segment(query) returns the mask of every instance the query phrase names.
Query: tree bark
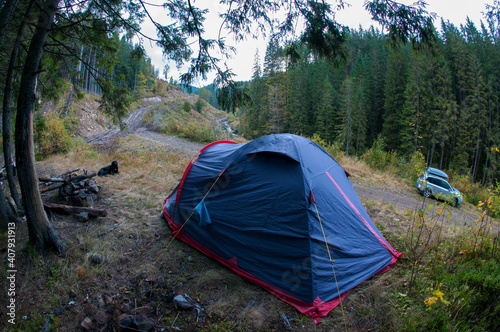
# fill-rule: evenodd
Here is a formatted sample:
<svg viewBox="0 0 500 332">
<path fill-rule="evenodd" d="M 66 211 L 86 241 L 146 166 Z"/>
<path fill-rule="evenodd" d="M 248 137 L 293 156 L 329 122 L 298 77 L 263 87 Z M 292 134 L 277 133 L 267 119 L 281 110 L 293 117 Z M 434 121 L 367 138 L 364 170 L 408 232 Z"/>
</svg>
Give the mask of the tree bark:
<svg viewBox="0 0 500 332">
<path fill-rule="evenodd" d="M 2 40 L 5 33 L 11 17 L 14 11 L 17 4 L 18 0 L 5 0 L 5 1 L 2 8 L 0 12 L 0 45 L 2 42 Z"/>
<path fill-rule="evenodd" d="M 28 18 L 35 1 L 31 0 L 23 17 L 22 23 L 19 27 L 15 42 L 12 48 L 8 71 L 5 80 L 3 107 L 2 128 L 3 126 L 3 138 L 4 160 L 5 161 L 7 177 L 12 198 L 13 198 L 18 210 L 23 208 L 16 187 L 14 177 L 14 170 L 13 166 L 10 162 L 11 158 L 11 142 L 10 135 L 11 131 L 10 124 L 10 119 L 11 115 L 10 109 L 12 90 L 12 83 L 14 75 L 14 70 L 18 57 L 19 50 L 27 21 Z"/>
<path fill-rule="evenodd" d="M 107 210 L 103 209 L 96 209 L 88 207 L 84 207 L 65 205 L 61 204 L 49 203 L 43 203 L 46 208 L 61 212 L 63 212 L 69 214 L 78 214 L 82 212 L 86 212 L 89 216 L 94 217 L 103 217 L 107 216 Z"/>
<path fill-rule="evenodd" d="M 33 120 L 36 100 L 35 95 L 36 85 L 45 43 L 56 12 L 57 12 L 59 0 L 46 0 L 39 15 L 37 26 L 31 41 L 24 66 L 19 90 L 17 110 L 15 142 L 18 177 L 27 219 L 30 243 L 40 252 L 44 252 L 48 247 L 52 247 L 60 253 L 64 253 L 66 248 L 50 223 L 44 210 L 43 203 L 39 192 L 35 166 L 33 132 Z"/>
<path fill-rule="evenodd" d="M 12 209 L 6 200 L 3 191 L 1 183 L 0 186 L 0 229 L 5 231 L 8 227 L 8 223 L 13 222 L 17 222 L 17 218 L 16 218 Z"/>
</svg>

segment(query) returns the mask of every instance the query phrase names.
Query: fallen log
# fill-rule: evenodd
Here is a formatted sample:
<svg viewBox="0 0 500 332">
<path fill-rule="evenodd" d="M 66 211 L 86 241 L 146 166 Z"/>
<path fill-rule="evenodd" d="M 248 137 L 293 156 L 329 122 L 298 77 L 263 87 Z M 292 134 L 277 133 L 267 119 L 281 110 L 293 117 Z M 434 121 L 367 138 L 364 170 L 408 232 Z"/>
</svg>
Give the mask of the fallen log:
<svg viewBox="0 0 500 332">
<path fill-rule="evenodd" d="M 65 176 L 78 171 L 80 170 L 80 168 L 77 168 L 70 170 L 64 173 L 57 177 L 63 178 Z"/>
<path fill-rule="evenodd" d="M 65 186 L 65 183 L 59 183 L 40 189 L 40 193 L 42 193 L 50 191 L 61 188 Z"/>
<path fill-rule="evenodd" d="M 40 177 L 39 180 L 41 182 L 66 182 L 66 180 L 62 178 L 55 177 L 51 178 L 46 178 Z"/>
<path fill-rule="evenodd" d="M 88 207 L 72 206 L 60 204 L 50 203 L 44 203 L 44 207 L 55 211 L 78 215 L 82 212 L 86 212 L 91 217 L 104 217 L 107 215 L 107 211 L 104 209 L 97 209 Z"/>
<path fill-rule="evenodd" d="M 81 175 L 79 175 L 70 179 L 71 182 L 75 183 L 85 179 L 91 178 L 96 176 L 97 173 L 94 171 Z"/>
</svg>

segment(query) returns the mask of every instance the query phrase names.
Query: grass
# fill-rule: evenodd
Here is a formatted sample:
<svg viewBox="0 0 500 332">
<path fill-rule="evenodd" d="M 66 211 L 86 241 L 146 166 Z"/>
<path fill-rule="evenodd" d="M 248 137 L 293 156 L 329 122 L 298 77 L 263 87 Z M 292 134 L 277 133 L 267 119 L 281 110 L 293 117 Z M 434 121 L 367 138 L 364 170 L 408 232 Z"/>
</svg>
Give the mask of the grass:
<svg viewBox="0 0 500 332">
<path fill-rule="evenodd" d="M 186 156 L 164 152 L 161 147 L 139 137 L 132 136 L 111 142 L 95 151 L 81 142 L 73 146 L 72 151 L 64 155 L 55 155 L 37 163 L 39 175 L 55 175 L 76 167 L 96 171 L 113 160 L 118 160 L 121 174 L 96 179 L 101 191 L 96 207 L 108 209 L 108 216 L 80 224 L 73 216 L 51 215 L 55 227 L 69 250 L 65 259 L 51 253 L 41 256 L 28 246 L 26 226 L 21 224 L 17 238 L 18 298 L 17 326 L 13 327 L 0 322 L 5 330 L 33 331 L 48 323 L 51 330 L 62 331 L 81 330 L 80 324 L 86 316 L 91 318 L 98 328 L 115 328 L 124 305 L 128 305 L 132 313 L 141 312 L 154 319 L 157 329 L 191 331 L 285 331 L 281 312 L 290 320 L 294 329 L 306 331 L 330 331 L 338 329 L 352 331 L 416 331 L 421 330 L 458 331 L 475 329 L 475 324 L 483 330 L 491 329 L 498 308 L 485 305 L 494 303 L 498 288 L 498 256 L 491 230 L 486 227 L 492 219 L 477 221 L 460 230 L 443 218 L 436 220 L 437 227 L 432 228 L 431 216 L 419 223 L 413 211 L 401 211 L 393 205 L 374 199 L 364 202 L 367 210 L 379 229 L 394 247 L 405 254 L 390 272 L 372 278 L 352 290 L 349 296 L 318 325 L 281 300 L 254 285 L 182 242 L 175 240 L 166 248 L 171 239 L 171 231 L 159 213 L 166 197 L 177 185 L 189 160 Z M 356 177 L 373 185 L 405 186 L 405 182 L 391 173 L 371 169 L 365 161 L 343 157 L 340 163 Z M 188 295 L 205 308 L 199 317 L 194 310 L 179 311 L 172 305 L 171 292 Z M 445 300 L 451 303 L 447 306 L 439 300 L 429 307 L 424 303 L 439 289 Z M 427 243 L 418 239 L 409 230 L 422 228 L 423 233 L 431 235 Z M 96 322 L 95 315 L 103 310 L 110 320 L 106 325 Z M 87 259 L 92 254 L 102 255 L 106 261 L 98 266 Z M 0 277 L 5 281 L 5 270 L 1 270 Z M 5 238 L 1 237 L 1 247 L 5 246 Z M 112 301 L 103 304 L 106 297 Z"/>
</svg>

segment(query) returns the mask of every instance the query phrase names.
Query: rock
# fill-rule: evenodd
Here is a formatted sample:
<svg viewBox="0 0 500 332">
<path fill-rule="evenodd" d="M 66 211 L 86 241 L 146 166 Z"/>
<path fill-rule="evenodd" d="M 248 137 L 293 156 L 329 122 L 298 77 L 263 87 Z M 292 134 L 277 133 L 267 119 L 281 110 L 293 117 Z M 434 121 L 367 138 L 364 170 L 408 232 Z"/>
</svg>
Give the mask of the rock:
<svg viewBox="0 0 500 332">
<path fill-rule="evenodd" d="M 95 315 L 94 317 L 96 321 L 100 324 L 105 324 L 109 321 L 109 317 L 103 310 L 99 310 Z"/>
<path fill-rule="evenodd" d="M 96 181 L 90 180 L 88 184 L 89 190 L 92 192 L 97 193 L 99 192 L 99 188 L 95 182 Z"/>
<path fill-rule="evenodd" d="M 80 324 L 84 329 L 89 330 L 93 329 L 95 327 L 92 321 L 89 317 L 86 317 Z"/>
<path fill-rule="evenodd" d="M 178 295 L 174 297 L 173 302 L 176 307 L 183 309 L 188 309 L 193 308 L 193 306 L 185 297 L 181 295 Z"/>
<path fill-rule="evenodd" d="M 130 316 L 126 314 L 123 314 L 119 316 L 119 326 L 122 328 L 127 329 L 125 328 L 130 328 L 133 326 L 133 322 Z"/>
<path fill-rule="evenodd" d="M 137 329 L 140 331 L 146 332 L 153 331 L 155 326 L 155 324 L 150 318 L 146 318 L 145 320 L 137 324 Z"/>
<path fill-rule="evenodd" d="M 87 255 L 89 261 L 93 264 L 99 265 L 100 264 L 104 262 L 104 256 L 101 255 L 96 253 L 92 253 Z"/>
<path fill-rule="evenodd" d="M 87 212 L 80 212 L 78 216 L 78 221 L 81 222 L 85 222 L 89 220 L 89 213 Z"/>
</svg>

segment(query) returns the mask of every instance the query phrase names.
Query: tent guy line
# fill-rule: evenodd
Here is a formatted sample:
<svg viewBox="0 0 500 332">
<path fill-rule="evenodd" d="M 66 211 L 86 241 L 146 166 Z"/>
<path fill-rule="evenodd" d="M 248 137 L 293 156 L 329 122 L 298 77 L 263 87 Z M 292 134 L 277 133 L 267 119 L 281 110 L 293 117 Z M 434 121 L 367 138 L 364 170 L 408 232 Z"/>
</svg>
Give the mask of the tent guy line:
<svg viewBox="0 0 500 332">
<path fill-rule="evenodd" d="M 347 326 L 345 314 L 341 296 L 336 275 L 334 265 L 334 261 L 332 258 L 331 254 L 326 237 L 320 215 L 315 201 L 313 199 L 313 204 L 314 204 L 317 216 L 320 224 L 328 254 L 331 263 L 333 275 L 334 275 L 336 287 L 337 287 L 337 291 L 339 298 L 339 304 L 340 304 L 345 328 L 346 332 L 347 332 Z"/>
<path fill-rule="evenodd" d="M 190 215 L 179 229 L 173 236 L 164 249 L 160 254 L 158 257 L 150 267 L 147 272 L 141 280 L 138 285 L 139 286 L 141 285 L 151 271 L 153 267 L 160 259 L 163 255 L 168 249 L 170 245 L 182 230 L 187 223 L 190 219 L 196 210 L 196 206 L 191 213 Z M 216 179 L 201 201 L 205 201 L 204 200 L 208 194 L 210 192 L 217 182 L 222 174 L 222 172 Z"/>
</svg>

